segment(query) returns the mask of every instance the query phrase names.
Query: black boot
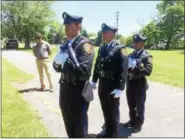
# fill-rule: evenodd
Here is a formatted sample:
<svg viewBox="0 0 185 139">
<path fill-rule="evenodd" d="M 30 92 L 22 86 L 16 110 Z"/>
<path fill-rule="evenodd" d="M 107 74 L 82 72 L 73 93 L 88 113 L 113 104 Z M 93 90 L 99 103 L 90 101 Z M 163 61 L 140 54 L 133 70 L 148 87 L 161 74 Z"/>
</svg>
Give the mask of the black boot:
<svg viewBox="0 0 185 139">
<path fill-rule="evenodd" d="M 123 124 L 123 126 L 129 128 L 133 126 L 134 126 L 135 122 L 134 124 L 134 120 L 129 120 L 129 121 Z"/>
<path fill-rule="evenodd" d="M 144 123 L 144 121 L 141 117 L 137 116 L 134 126 L 132 128 L 132 133 L 137 133 L 141 131 L 143 123 Z"/>
<path fill-rule="evenodd" d="M 97 136 L 95 137 L 100 138 L 107 138 L 108 137 L 105 130 L 101 131 L 101 133 L 97 134 Z"/>
<path fill-rule="evenodd" d="M 135 124 L 132 128 L 132 133 L 137 133 L 141 131 L 142 127 L 142 125 L 140 124 Z"/>
</svg>

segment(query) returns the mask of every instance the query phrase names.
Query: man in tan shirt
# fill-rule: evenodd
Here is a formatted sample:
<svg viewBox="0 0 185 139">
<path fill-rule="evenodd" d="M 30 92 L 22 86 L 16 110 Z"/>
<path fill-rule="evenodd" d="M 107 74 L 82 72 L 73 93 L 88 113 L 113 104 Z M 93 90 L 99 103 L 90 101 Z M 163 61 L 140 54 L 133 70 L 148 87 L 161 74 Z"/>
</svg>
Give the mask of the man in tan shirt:
<svg viewBox="0 0 185 139">
<path fill-rule="evenodd" d="M 38 70 L 40 81 L 41 86 L 40 91 L 43 91 L 45 89 L 44 80 L 44 75 L 43 70 L 45 70 L 47 77 L 48 80 L 50 85 L 50 92 L 53 92 L 53 85 L 51 79 L 51 67 L 49 57 L 51 54 L 50 46 L 49 43 L 46 42 L 42 40 L 42 35 L 39 33 L 38 33 L 35 38 L 37 42 L 33 45 L 33 51 L 34 55 L 36 58 L 36 62 Z"/>
</svg>

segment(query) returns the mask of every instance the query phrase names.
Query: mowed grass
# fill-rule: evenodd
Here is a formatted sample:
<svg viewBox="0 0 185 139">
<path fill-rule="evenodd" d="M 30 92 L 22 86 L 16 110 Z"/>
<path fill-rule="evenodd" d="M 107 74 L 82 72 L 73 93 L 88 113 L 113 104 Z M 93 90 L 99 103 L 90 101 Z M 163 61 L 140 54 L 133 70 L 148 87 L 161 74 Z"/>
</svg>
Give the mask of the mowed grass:
<svg viewBox="0 0 185 139">
<path fill-rule="evenodd" d="M 177 50 L 171 50 L 167 51 L 161 50 L 145 50 L 148 51 L 153 57 L 153 71 L 150 77 L 148 77 L 149 80 L 153 80 L 154 81 L 163 83 L 168 84 L 179 87 L 184 88 L 184 53 L 181 52 L 183 51 Z M 58 47 L 54 46 L 53 48 L 52 46 L 52 54 L 51 58 L 53 61 L 53 59 L 56 54 L 58 50 Z M 95 62 L 97 55 L 99 47 L 95 47 L 95 58 L 93 62 L 94 63 L 93 66 L 94 67 Z M 127 48 L 127 52 L 128 54 L 134 50 L 130 48 Z"/>
<path fill-rule="evenodd" d="M 5 59 L 2 59 L 2 133 L 1 137 L 50 137 L 49 133 L 48 132 L 41 121 L 41 119 L 36 111 L 32 109 L 32 108 L 22 97 L 20 93 L 19 95 L 18 89 L 14 88 L 11 84 L 13 82 L 20 83 L 24 83 L 29 80 L 33 78 L 34 76 L 30 74 L 26 74 L 26 73 L 20 70 L 15 66 L 10 63 Z"/>
</svg>

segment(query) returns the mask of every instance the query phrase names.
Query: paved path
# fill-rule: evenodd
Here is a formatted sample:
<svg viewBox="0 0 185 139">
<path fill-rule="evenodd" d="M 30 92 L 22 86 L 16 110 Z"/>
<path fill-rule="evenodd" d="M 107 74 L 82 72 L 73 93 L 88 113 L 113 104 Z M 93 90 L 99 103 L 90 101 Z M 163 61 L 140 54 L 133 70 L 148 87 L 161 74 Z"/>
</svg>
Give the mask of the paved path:
<svg viewBox="0 0 185 139">
<path fill-rule="evenodd" d="M 120 103 L 121 117 L 120 129 L 121 133 L 120 137 L 174 137 L 184 137 L 184 89 L 178 88 L 163 84 L 149 81 L 150 88 L 147 92 L 146 111 L 145 123 L 141 132 L 136 134 L 131 134 L 129 130 L 123 127 L 122 124 L 128 120 L 128 108 L 125 93 L 122 95 Z M 54 93 L 50 93 L 49 91 L 43 92 L 37 92 L 34 87 L 39 87 L 39 81 L 38 76 L 34 79 L 23 85 L 20 85 L 15 83 L 13 84 L 19 88 L 22 93 L 24 98 L 38 111 L 43 120 L 43 122 L 48 129 L 51 134 L 55 137 L 66 137 L 66 134 L 62 117 L 60 111 L 58 103 L 58 99 L 59 93 L 58 94 L 59 86 L 58 82 L 60 74 L 56 73 L 52 68 L 53 72 L 52 80 L 53 80 L 55 87 Z M 30 54 L 25 52 L 19 51 L 2 51 L 2 56 L 26 72 L 38 75 L 35 62 L 35 58 Z M 94 91 L 95 99 L 90 105 L 88 114 L 89 116 L 89 134 L 97 134 L 102 130 L 103 118 L 98 96 L 97 95 L 97 90 Z"/>
</svg>

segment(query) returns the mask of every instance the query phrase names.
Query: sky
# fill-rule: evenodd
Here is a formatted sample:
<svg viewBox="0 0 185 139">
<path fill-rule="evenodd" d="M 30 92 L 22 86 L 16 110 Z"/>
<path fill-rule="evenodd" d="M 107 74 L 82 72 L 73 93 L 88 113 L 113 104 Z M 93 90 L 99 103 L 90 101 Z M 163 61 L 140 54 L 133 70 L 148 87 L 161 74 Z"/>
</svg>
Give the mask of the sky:
<svg viewBox="0 0 185 139">
<path fill-rule="evenodd" d="M 62 13 L 66 12 L 70 14 L 75 15 L 83 16 L 83 26 L 87 31 L 88 32 L 97 33 L 101 28 L 102 23 L 105 23 L 116 27 L 117 26 L 116 21 L 116 12 L 119 11 L 119 18 L 118 25 L 119 23 L 118 29 L 119 27 L 118 33 L 124 36 L 132 35 L 135 32 L 142 28 L 143 27 L 139 24 L 145 25 L 150 22 L 152 16 L 155 16 L 157 13 L 156 5 L 161 1 L 55 1 L 52 6 L 52 9 L 55 11 L 57 20 L 59 20 L 63 24 Z"/>
</svg>

